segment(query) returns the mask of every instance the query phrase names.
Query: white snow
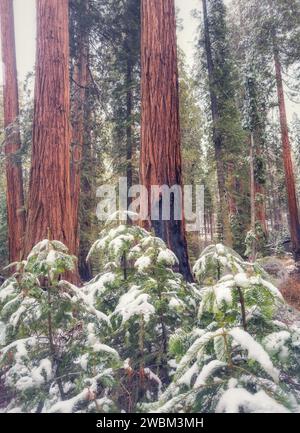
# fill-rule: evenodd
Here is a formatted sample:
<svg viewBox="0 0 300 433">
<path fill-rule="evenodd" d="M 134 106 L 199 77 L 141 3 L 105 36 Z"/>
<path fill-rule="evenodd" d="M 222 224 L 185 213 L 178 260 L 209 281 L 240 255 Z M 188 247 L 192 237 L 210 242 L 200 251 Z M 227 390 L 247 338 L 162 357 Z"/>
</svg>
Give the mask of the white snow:
<svg viewBox="0 0 300 433">
<path fill-rule="evenodd" d="M 203 367 L 195 382 L 194 387 L 195 388 L 205 385 L 210 376 L 217 370 L 227 365 L 223 362 L 218 360 L 213 360 Z"/>
<path fill-rule="evenodd" d="M 105 288 L 104 284 L 109 282 L 113 280 L 115 274 L 109 273 L 103 275 L 98 281 L 90 285 L 84 286 L 83 288 L 79 288 L 74 285 L 69 283 L 65 281 L 60 281 L 59 285 L 64 286 L 62 285 L 67 285 L 69 289 L 73 292 L 74 296 L 73 297 L 73 302 L 83 301 L 87 310 L 92 314 L 96 316 L 99 321 L 103 321 L 109 324 L 109 318 L 103 313 L 94 307 L 95 297 L 98 294 Z"/>
<path fill-rule="evenodd" d="M 134 265 L 136 269 L 137 267 L 138 272 L 142 273 L 146 271 L 151 265 L 151 258 L 148 256 L 142 256 L 136 260 L 136 261 Z"/>
<path fill-rule="evenodd" d="M 109 249 L 112 249 L 115 255 L 119 254 L 124 248 L 126 245 L 126 244 L 134 241 L 134 237 L 130 234 L 122 234 L 111 240 L 111 241 L 109 244 Z"/>
<path fill-rule="evenodd" d="M 221 306 L 224 301 L 227 305 L 232 305 L 232 285 L 231 281 L 227 281 L 227 282 L 220 283 L 213 287 L 214 293 L 216 298 L 216 302 L 219 308 Z"/>
<path fill-rule="evenodd" d="M 6 334 L 6 326 L 4 322 L 0 321 L 0 346 L 3 346 L 5 344 Z"/>
<path fill-rule="evenodd" d="M 246 390 L 242 388 L 231 388 L 225 391 L 217 405 L 216 410 L 217 413 L 237 413 L 243 410 L 243 412 L 260 413 L 288 413 L 289 411 L 283 406 L 270 397 L 262 390 L 261 390 L 255 394 L 251 394 Z"/>
<path fill-rule="evenodd" d="M 76 406 L 77 405 L 81 402 L 88 401 L 91 397 L 91 393 L 89 389 L 85 389 L 80 393 L 76 396 L 68 400 L 64 401 L 60 401 L 53 405 L 51 409 L 50 408 L 49 413 L 72 413 Z"/>
<path fill-rule="evenodd" d="M 48 358 L 44 358 L 46 359 L 41 360 L 39 366 L 32 369 L 31 375 L 36 386 L 46 381 L 45 380 L 44 374 L 46 376 L 46 380 L 48 380 L 53 376 L 52 373 L 52 366 L 51 362 Z"/>
<path fill-rule="evenodd" d="M 224 255 L 225 253 L 225 248 L 223 244 L 216 244 L 216 247 L 215 247 L 218 254 L 220 255 Z"/>
<path fill-rule="evenodd" d="M 53 377 L 52 370 L 52 365 L 50 360 L 46 358 L 46 359 L 41 360 L 39 366 L 31 369 L 32 370 L 28 369 L 24 366 L 17 366 L 18 371 L 15 372 L 15 374 L 19 374 L 21 377 L 17 380 L 15 385 L 18 390 L 23 391 L 30 388 L 34 387 L 38 387 Z"/>
<path fill-rule="evenodd" d="M 28 260 L 35 255 L 44 250 L 48 249 L 50 245 L 50 241 L 47 239 L 45 239 L 40 242 L 33 248 L 28 256 Z"/>
<path fill-rule="evenodd" d="M 95 333 L 95 326 L 93 323 L 89 323 L 87 327 L 88 333 L 88 343 L 94 352 L 105 352 L 117 358 L 119 358 L 119 356 L 116 350 L 107 345 L 101 343 Z"/>
<path fill-rule="evenodd" d="M 46 261 L 49 266 L 53 266 L 55 263 L 58 257 L 57 253 L 56 251 L 52 249 L 48 254 L 46 260 Z"/>
<path fill-rule="evenodd" d="M 158 263 L 167 264 L 165 265 L 174 266 L 177 262 L 178 264 L 178 260 L 174 253 L 168 249 L 164 249 L 166 250 L 161 250 L 158 255 L 157 260 Z"/>
<path fill-rule="evenodd" d="M 273 379 L 277 383 L 279 379 L 279 371 L 274 367 L 270 358 L 268 354 L 264 349 L 261 344 L 254 340 L 252 336 L 243 330 L 239 328 L 235 328 L 231 330 L 230 329 L 229 333 L 238 344 L 244 349 L 248 351 L 248 357 L 258 362 L 261 366 Z"/>
<path fill-rule="evenodd" d="M 103 344 L 99 342 L 97 342 L 91 346 L 94 352 L 104 352 L 108 353 L 113 356 L 118 358 L 118 354 L 117 351 L 107 345 Z"/>
<path fill-rule="evenodd" d="M 195 362 L 180 378 L 178 381 L 178 384 L 183 385 L 191 386 L 191 383 L 193 376 L 199 372 L 199 367 L 197 362 Z"/>
<path fill-rule="evenodd" d="M 12 283 L 9 284 L 5 286 L 2 286 L 0 290 L 0 302 L 4 302 L 6 298 L 12 296 L 15 292 L 16 294 L 16 288 L 14 284 Z"/>
<path fill-rule="evenodd" d="M 228 389 L 234 388 L 238 385 L 238 381 L 237 379 L 232 377 L 232 378 L 229 379 L 228 384 Z"/>
<path fill-rule="evenodd" d="M 97 296 L 101 296 L 101 295 L 106 289 L 106 285 L 111 284 L 115 281 L 115 274 L 111 272 L 106 272 L 108 273 L 103 274 L 98 280 L 92 283 L 86 285 L 80 290 L 84 292 L 86 299 L 86 300 L 89 305 L 93 305 Z"/>
<path fill-rule="evenodd" d="M 23 313 L 24 313 L 27 311 L 28 307 L 33 307 L 37 302 L 35 299 L 31 298 L 25 298 L 22 303 L 20 307 L 12 314 L 9 320 L 9 323 L 15 328 L 16 328 L 18 324 Z"/>
<path fill-rule="evenodd" d="M 241 272 L 241 273 L 236 274 L 234 277 L 235 282 L 237 286 L 241 288 L 245 288 L 249 287 L 250 283 L 250 280 L 246 273 Z"/>
<path fill-rule="evenodd" d="M 0 355 L 0 359 L 3 359 L 7 352 L 13 349 L 16 349 L 15 358 L 17 362 L 22 360 L 23 357 L 27 357 L 28 352 L 26 346 L 33 347 L 37 344 L 39 340 L 35 337 L 30 337 L 28 338 L 27 338 L 16 340 L 11 343 L 5 347 L 1 349 Z"/>
<path fill-rule="evenodd" d="M 268 353 L 273 356 L 278 354 L 279 358 L 283 361 L 287 359 L 289 355 L 289 349 L 285 345 L 287 342 L 291 337 L 291 336 L 290 332 L 286 331 L 282 330 L 284 331 L 276 332 L 270 334 L 263 339 L 263 344 Z"/>
<path fill-rule="evenodd" d="M 130 290 L 120 298 L 119 302 L 113 314 L 117 314 L 121 315 L 124 323 L 134 316 L 134 315 L 143 316 L 145 321 L 148 322 L 152 314 L 155 314 L 155 308 L 148 302 L 150 298 L 149 294 L 144 293 L 140 290 L 138 286 L 132 286 Z"/>
<path fill-rule="evenodd" d="M 75 364 L 79 364 L 84 371 L 86 371 L 88 366 L 88 357 L 89 357 L 88 353 L 86 353 L 75 360 Z"/>
<path fill-rule="evenodd" d="M 172 297 L 169 302 L 169 306 L 171 309 L 175 309 L 176 310 L 178 308 L 182 307 L 184 304 L 178 299 L 174 297 Z"/>
</svg>

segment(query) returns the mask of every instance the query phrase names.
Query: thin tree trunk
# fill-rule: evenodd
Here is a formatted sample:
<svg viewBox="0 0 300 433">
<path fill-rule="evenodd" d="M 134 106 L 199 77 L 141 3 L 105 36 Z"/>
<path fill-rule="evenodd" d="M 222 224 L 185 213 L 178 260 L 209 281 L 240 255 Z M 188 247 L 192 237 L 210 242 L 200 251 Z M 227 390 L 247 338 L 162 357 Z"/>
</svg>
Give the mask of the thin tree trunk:
<svg viewBox="0 0 300 433">
<path fill-rule="evenodd" d="M 165 185 L 171 187 L 175 185 L 182 186 L 181 151 L 179 113 L 179 97 L 177 59 L 176 28 L 174 0 L 142 0 L 142 7 L 141 16 L 142 22 L 141 55 L 142 76 L 141 80 L 142 102 L 140 175 L 142 185 L 146 186 L 150 198 L 148 210 L 150 215 L 153 198 L 151 194 L 151 186 L 156 185 L 160 186 Z M 156 235 L 162 238 L 178 257 L 180 271 L 188 281 L 192 281 L 188 255 L 183 206 L 183 196 L 180 204 L 181 220 L 174 220 L 174 201 L 171 196 L 170 211 L 172 218 L 168 221 L 163 220 L 161 214 L 158 221 L 149 221 L 150 226 L 154 228 Z M 157 204 L 161 209 L 161 200 Z"/>
<path fill-rule="evenodd" d="M 254 155 L 255 149 L 253 133 L 251 133 L 250 136 L 250 193 L 251 215 L 251 230 L 254 236 L 256 233 L 256 193 L 255 184 L 254 161 Z M 254 239 L 252 242 L 251 250 L 250 261 L 254 261 L 256 256 L 256 242 Z"/>
<path fill-rule="evenodd" d="M 207 11 L 207 5 L 206 0 L 202 0 L 203 8 L 205 40 L 205 47 L 207 62 L 207 66 L 209 82 L 209 88 L 211 104 L 211 109 L 213 124 L 213 140 L 214 144 L 216 165 L 219 199 L 218 207 L 219 207 L 221 230 L 221 234 L 226 245 L 231 246 L 233 242 L 230 224 L 228 200 L 226 188 L 226 183 L 225 174 L 222 151 L 223 145 L 222 136 L 218 128 L 219 116 L 217 98 L 214 89 L 214 67 L 213 63 L 209 30 L 209 25 Z"/>
<path fill-rule="evenodd" d="M 126 115 L 127 119 L 126 130 L 126 165 L 127 187 L 129 191 L 133 183 L 133 175 L 132 160 L 133 154 L 132 143 L 133 139 L 132 128 L 132 111 L 133 107 L 132 94 L 132 66 L 130 57 L 128 54 L 127 65 L 126 84 L 127 88 L 126 93 Z M 128 208 L 131 203 L 132 199 L 128 196 L 127 203 Z"/>
<path fill-rule="evenodd" d="M 268 232 L 268 231 L 266 219 L 266 213 L 265 192 L 265 187 L 256 181 L 255 182 L 255 196 L 258 197 L 259 195 L 260 199 L 256 201 L 256 206 L 255 204 L 256 210 L 256 218 L 258 222 L 259 222 L 264 233 L 267 238 Z"/>
<path fill-rule="evenodd" d="M 51 238 L 64 242 L 73 254 L 75 250 L 74 227 L 70 188 L 70 144 L 71 140 L 70 119 L 69 53 L 68 0 L 37 0 L 37 47 L 33 129 L 32 156 L 29 191 L 28 215 L 26 235 L 26 248 L 27 252 L 39 241 L 45 238 L 49 232 Z"/>
<path fill-rule="evenodd" d="M 262 182 L 258 176 L 262 173 L 256 173 L 255 164 L 253 168 L 254 172 L 254 179 L 255 201 L 255 215 L 256 219 L 260 224 L 262 230 L 266 239 L 267 239 L 268 235 L 268 231 L 266 219 L 266 197 L 265 186 Z M 256 158 L 261 158 L 261 149 L 263 145 L 262 141 L 262 137 L 264 133 L 262 126 L 258 124 L 255 129 L 257 129 L 253 133 L 253 141 L 254 139 L 253 147 L 254 145 L 253 152 L 253 164 L 256 160 Z"/>
<path fill-rule="evenodd" d="M 88 71 L 88 38 L 86 33 L 86 29 L 83 29 L 81 24 L 79 31 L 80 31 L 79 37 L 78 56 L 74 70 L 74 89 L 75 87 L 73 114 L 72 141 L 71 181 L 71 194 L 75 235 L 75 254 L 78 255 L 79 251 L 79 208 L 81 185 L 81 179 L 82 157 L 84 141 L 86 100 L 86 94 Z M 86 1 L 85 6 L 87 9 L 88 5 L 88 1 Z"/>
<path fill-rule="evenodd" d="M 276 77 L 277 90 L 279 107 L 281 132 L 282 140 L 283 158 L 286 184 L 288 200 L 289 220 L 291 238 L 294 257 L 297 263 L 300 259 L 300 231 L 299 216 L 295 185 L 295 179 L 291 155 L 291 148 L 288 129 L 286 113 L 284 93 L 283 87 L 281 65 L 280 58 L 275 36 L 274 37 L 274 58 Z"/>
<path fill-rule="evenodd" d="M 19 261 L 23 258 L 24 250 L 24 240 L 26 219 L 24 203 L 24 198 L 22 168 L 21 159 L 18 153 L 21 147 L 21 143 L 20 132 L 18 124 L 19 108 L 17 75 L 15 42 L 14 23 L 13 0 L 0 0 L 1 33 L 3 70 L 4 74 L 3 78 L 4 82 L 3 88 L 4 108 L 5 144 L 6 166 L 6 177 L 7 187 L 6 191 L 7 211 L 9 250 L 9 260 L 12 262 Z"/>
<path fill-rule="evenodd" d="M 210 221 L 210 232 L 211 242 L 213 242 L 214 236 L 214 231 L 213 216 L 212 212 L 210 211 L 209 215 Z"/>
<path fill-rule="evenodd" d="M 228 195 L 228 200 L 229 214 L 232 215 L 236 215 L 238 212 L 236 201 L 236 199 L 234 195 L 234 193 L 236 194 L 237 185 L 236 185 L 234 173 L 234 163 L 231 161 L 227 163 L 228 169 L 227 168 L 228 175 L 228 184 L 231 192 Z"/>
<path fill-rule="evenodd" d="M 92 243 L 92 236 L 94 220 L 96 218 L 94 210 L 96 207 L 96 192 L 94 187 L 93 189 L 93 180 L 95 177 L 95 165 L 93 161 L 92 148 L 92 141 L 90 125 L 91 123 L 91 110 L 89 104 L 87 104 L 87 108 L 85 112 L 85 129 L 82 158 L 81 189 L 82 197 L 80 201 L 80 235 L 79 239 L 80 243 L 79 248 L 79 272 L 83 281 L 89 281 L 92 277 L 92 263 L 85 261 Z M 88 78 L 87 100 L 91 98 L 90 91 L 90 81 Z"/>
</svg>

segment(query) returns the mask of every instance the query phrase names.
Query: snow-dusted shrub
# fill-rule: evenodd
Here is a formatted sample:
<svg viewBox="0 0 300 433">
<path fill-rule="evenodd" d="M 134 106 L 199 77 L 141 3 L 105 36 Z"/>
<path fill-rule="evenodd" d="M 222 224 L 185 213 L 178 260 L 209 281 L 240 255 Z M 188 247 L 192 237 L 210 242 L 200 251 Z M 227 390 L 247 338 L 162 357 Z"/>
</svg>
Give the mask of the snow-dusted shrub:
<svg viewBox="0 0 300 433">
<path fill-rule="evenodd" d="M 247 272 L 249 273 L 241 272 L 234 275 L 230 274 L 223 277 L 214 285 L 203 288 L 201 291 L 202 298 L 198 314 L 199 319 L 208 324 L 217 320 L 220 326 L 229 323 L 233 325 L 242 326 L 252 328 L 259 330 L 260 323 L 263 331 L 267 325 L 266 321 L 271 320 L 277 309 L 283 301 L 282 296 L 277 288 L 271 283 L 259 275 L 255 274 L 253 270 Z"/>
<path fill-rule="evenodd" d="M 299 411 L 300 394 L 299 367 L 299 327 L 289 328 L 281 323 L 273 320 L 274 313 L 283 301 L 282 297 L 277 289 L 259 274 L 260 270 L 244 262 L 234 254 L 225 254 L 226 248 L 220 245 L 207 248 L 208 258 L 204 254 L 196 266 L 200 278 L 205 277 L 214 282 L 215 274 L 215 265 L 219 271 L 220 281 L 199 291 L 202 296 L 198 313 L 199 325 L 189 332 L 184 329 L 177 330 L 170 340 L 169 351 L 176 358 L 177 365 L 172 382 L 162 395 L 157 403 L 141 406 L 141 410 L 161 412 L 280 412 Z"/>
<path fill-rule="evenodd" d="M 0 327 L 1 331 L 0 348 L 0 373 L 7 400 L 7 406 L 3 409 L 8 412 L 65 412 L 109 410 L 113 408 L 113 403 L 107 396 L 113 386 L 114 380 L 112 367 L 118 366 L 120 362 L 118 353 L 110 347 L 103 344 L 99 338 L 102 328 L 110 327 L 108 318 L 102 313 L 95 311 L 83 297 L 80 290 L 66 282 L 59 280 L 62 273 L 72 270 L 74 266 L 74 259 L 68 252 L 67 248 L 59 242 L 44 240 L 34 247 L 27 260 L 17 265 L 17 272 L 0 287 Z"/>
<path fill-rule="evenodd" d="M 138 226 L 128 226 L 122 225 L 114 227 L 115 222 L 108 222 L 106 228 L 102 233 L 100 238 L 93 246 L 90 254 L 98 253 L 102 268 L 107 271 L 98 276 L 84 288 L 85 293 L 93 298 L 94 304 L 109 316 L 113 332 L 106 336 L 121 355 L 129 369 L 130 375 L 125 379 L 127 388 L 131 389 L 142 384 L 150 376 L 155 383 L 150 384 L 150 389 L 142 385 L 140 394 L 142 399 L 152 400 L 160 393 L 164 383 L 168 383 L 170 379 L 170 372 L 168 350 L 169 338 L 179 326 L 191 327 L 193 323 L 200 300 L 199 292 L 191 285 L 187 285 L 180 274 L 176 273 L 173 268 L 177 263 L 177 259 L 173 252 L 168 249 L 163 241 Z"/>
<path fill-rule="evenodd" d="M 222 244 L 217 244 L 206 247 L 195 264 L 193 270 L 195 277 L 199 284 L 214 284 L 224 276 L 231 274 L 235 274 L 245 272 L 250 269 L 261 275 L 265 275 L 263 269 L 255 263 L 244 262 L 240 255 L 230 248 L 225 246 Z"/>
</svg>

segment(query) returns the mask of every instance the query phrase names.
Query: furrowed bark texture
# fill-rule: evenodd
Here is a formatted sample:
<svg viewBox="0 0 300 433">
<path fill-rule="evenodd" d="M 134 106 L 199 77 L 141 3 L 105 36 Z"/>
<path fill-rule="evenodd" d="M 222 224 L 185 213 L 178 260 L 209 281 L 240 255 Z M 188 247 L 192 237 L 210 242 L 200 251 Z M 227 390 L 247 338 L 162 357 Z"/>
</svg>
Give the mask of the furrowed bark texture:
<svg viewBox="0 0 300 433">
<path fill-rule="evenodd" d="M 6 170 L 6 178 L 7 186 L 6 190 L 9 252 L 9 258 L 10 262 L 20 261 L 23 257 L 23 246 L 25 231 L 26 218 L 25 214 L 22 169 L 21 160 L 17 154 L 21 147 L 21 139 L 18 124 L 19 108 L 15 42 L 14 23 L 13 0 L 0 0 L 0 14 L 3 72 L 4 86 L 3 84 L 4 114 L 5 140 Z"/>
<path fill-rule="evenodd" d="M 60 240 L 66 244 L 71 252 L 75 252 L 74 228 L 70 189 L 70 144 L 71 140 L 70 121 L 69 51 L 68 14 L 68 0 L 37 0 L 37 44 L 33 131 L 32 156 L 29 190 L 28 217 L 26 235 L 26 247 L 27 253 L 39 241 L 47 237 L 49 233 L 52 239 Z"/>
<path fill-rule="evenodd" d="M 255 181 L 255 195 L 256 199 L 259 195 L 259 201 L 255 202 L 256 219 L 260 224 L 265 235 L 266 237 L 268 234 L 268 230 L 266 220 L 266 213 L 265 194 L 265 190 L 264 186 L 259 183 L 260 182 Z"/>
<path fill-rule="evenodd" d="M 281 68 L 279 53 L 275 42 L 274 44 L 274 58 L 276 77 L 278 99 L 280 116 L 280 120 L 282 141 L 283 159 L 288 200 L 289 218 L 290 229 L 292 245 L 294 257 L 296 262 L 300 262 L 300 234 L 299 213 L 296 193 L 295 184 L 295 179 L 291 154 L 291 148 L 288 129 L 286 113 L 284 93 Z"/>
<path fill-rule="evenodd" d="M 141 58 L 142 76 L 141 81 L 142 103 L 141 142 L 141 155 L 140 172 L 141 184 L 147 187 L 149 197 L 148 210 L 150 216 L 153 197 L 151 197 L 151 186 L 156 185 L 160 186 L 165 185 L 171 187 L 175 185 L 182 186 L 181 152 L 179 115 L 179 103 L 175 13 L 174 0 L 142 0 L 141 18 L 142 22 L 141 51 Z M 174 203 L 171 198 L 170 208 L 171 216 L 171 221 L 166 221 L 161 218 L 157 221 L 149 221 L 150 226 L 155 230 L 156 235 L 162 238 L 178 257 L 179 261 L 179 269 L 188 281 L 192 279 L 189 265 L 183 207 L 183 203 L 181 199 L 182 220 L 174 220 Z"/>
</svg>

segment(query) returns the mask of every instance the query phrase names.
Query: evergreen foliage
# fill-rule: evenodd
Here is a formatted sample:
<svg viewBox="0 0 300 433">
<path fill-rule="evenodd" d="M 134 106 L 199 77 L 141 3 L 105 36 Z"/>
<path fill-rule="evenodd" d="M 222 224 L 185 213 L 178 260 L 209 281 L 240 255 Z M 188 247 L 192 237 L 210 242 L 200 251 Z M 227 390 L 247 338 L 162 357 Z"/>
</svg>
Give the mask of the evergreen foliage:
<svg viewBox="0 0 300 433">
<path fill-rule="evenodd" d="M 199 284 L 188 284 L 173 269 L 178 260 L 162 241 L 138 226 L 119 224 L 113 221 L 114 217 L 122 221 L 127 215 L 119 214 L 112 217 L 91 249 L 88 260 L 95 254 L 100 263 L 101 273 L 80 289 L 62 279 L 73 268 L 75 259 L 61 242 L 45 240 L 35 246 L 25 261 L 14 265 L 16 271 L 0 288 L 1 379 L 7 398 L 4 412 L 107 412 L 111 411 L 206 412 L 254 412 L 262 408 L 271 412 L 297 411 L 299 407 L 299 328 L 274 320 L 276 310 L 283 300 L 279 292 L 271 283 L 258 265 L 244 262 L 238 254 L 220 244 L 207 247 L 193 269 Z"/>
</svg>

